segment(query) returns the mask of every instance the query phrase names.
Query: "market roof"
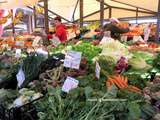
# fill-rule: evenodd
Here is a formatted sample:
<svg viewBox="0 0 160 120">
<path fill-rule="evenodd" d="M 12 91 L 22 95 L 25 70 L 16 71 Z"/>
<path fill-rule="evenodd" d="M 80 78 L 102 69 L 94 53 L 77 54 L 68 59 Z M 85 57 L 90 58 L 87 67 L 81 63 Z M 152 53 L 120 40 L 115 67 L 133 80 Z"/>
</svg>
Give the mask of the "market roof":
<svg viewBox="0 0 160 120">
<path fill-rule="evenodd" d="M 156 16 L 157 11 L 158 7 L 158 0 L 104 0 L 105 5 L 104 6 L 104 19 L 107 19 L 111 17 L 122 18 L 135 18 L 138 14 L 138 17 L 143 17 L 150 16 L 148 17 L 155 16 Z M 78 21 L 79 19 L 80 14 L 79 1 L 81 0 L 48 0 L 48 2 L 49 14 L 50 18 L 54 18 L 56 15 L 60 15 L 63 19 L 64 20 L 68 22 Z M 84 4 L 83 7 L 84 5 L 84 21 L 100 20 L 100 0 L 83 0 Z M 11 8 L 27 6 L 32 6 L 40 0 L 2 0 L 0 2 L 0 9 L 8 8 L 12 9 Z M 42 7 L 44 6 L 43 2 L 41 2 L 38 4 Z"/>
<path fill-rule="evenodd" d="M 36 4 L 39 0 L 0 0 L 0 9 L 10 9 L 18 7 L 31 6 Z"/>
<path fill-rule="evenodd" d="M 152 11 L 157 12 L 158 8 L 158 1 L 160 0 L 111 0 L 113 1 L 124 4 L 126 4 L 140 8 L 141 8 Z"/>
<path fill-rule="evenodd" d="M 128 18 L 136 17 L 137 12 L 136 12 L 138 9 L 138 17 L 155 16 L 156 14 L 158 0 L 104 0 L 105 3 L 104 8 L 105 9 L 104 14 L 104 19 L 108 19 L 110 17 L 123 18 L 127 17 Z M 49 16 L 54 17 L 56 16 L 52 13 L 55 13 L 63 17 L 67 20 L 70 21 L 79 20 L 79 12 L 80 14 L 79 7 L 79 0 L 49 0 L 48 2 L 50 13 L 49 11 Z M 84 2 L 84 21 L 99 20 L 100 18 L 100 0 L 83 0 Z M 43 6 L 43 3 L 40 3 L 41 6 Z M 111 15 L 110 13 L 111 11 Z"/>
</svg>

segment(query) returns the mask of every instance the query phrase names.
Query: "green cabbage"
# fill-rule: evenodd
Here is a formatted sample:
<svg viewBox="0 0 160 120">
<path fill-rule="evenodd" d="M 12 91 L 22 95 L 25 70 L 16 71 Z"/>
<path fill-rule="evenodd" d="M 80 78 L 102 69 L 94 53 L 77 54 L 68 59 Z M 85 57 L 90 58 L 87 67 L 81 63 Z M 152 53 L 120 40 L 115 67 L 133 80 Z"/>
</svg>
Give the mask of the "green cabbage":
<svg viewBox="0 0 160 120">
<path fill-rule="evenodd" d="M 116 40 L 110 40 L 108 41 L 104 44 L 102 46 L 102 51 L 101 55 L 108 56 L 112 56 L 110 57 L 115 58 L 113 59 L 117 61 L 123 56 L 127 58 L 130 58 L 131 55 L 128 50 L 127 46 L 126 46 L 118 41 Z"/>
<path fill-rule="evenodd" d="M 151 66 L 147 64 L 145 60 L 143 58 L 139 57 L 131 57 L 133 58 L 129 59 L 129 65 L 131 65 L 134 69 L 138 69 L 138 70 L 142 69 L 147 70 L 151 68 Z"/>
</svg>

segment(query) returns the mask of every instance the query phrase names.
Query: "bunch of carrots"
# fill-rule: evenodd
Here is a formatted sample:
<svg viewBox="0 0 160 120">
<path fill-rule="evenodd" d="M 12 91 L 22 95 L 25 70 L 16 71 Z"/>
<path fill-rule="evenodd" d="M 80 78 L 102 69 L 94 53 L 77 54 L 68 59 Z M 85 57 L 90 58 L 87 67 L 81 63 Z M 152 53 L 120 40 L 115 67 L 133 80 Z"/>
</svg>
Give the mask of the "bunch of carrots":
<svg viewBox="0 0 160 120">
<path fill-rule="evenodd" d="M 123 89 L 127 89 L 132 92 L 140 93 L 140 95 L 142 91 L 137 87 L 130 85 L 128 85 L 128 78 L 120 75 L 113 75 L 115 76 L 110 76 L 106 82 L 106 85 L 109 90 L 112 86 L 112 85 L 116 85 L 118 88 Z"/>
</svg>

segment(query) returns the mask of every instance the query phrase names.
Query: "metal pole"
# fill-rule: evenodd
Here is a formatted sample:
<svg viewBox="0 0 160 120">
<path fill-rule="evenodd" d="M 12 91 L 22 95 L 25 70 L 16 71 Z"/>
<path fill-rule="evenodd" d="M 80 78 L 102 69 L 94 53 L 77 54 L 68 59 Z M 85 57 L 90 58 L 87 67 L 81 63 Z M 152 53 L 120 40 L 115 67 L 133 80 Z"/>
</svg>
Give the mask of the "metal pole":
<svg viewBox="0 0 160 120">
<path fill-rule="evenodd" d="M 113 17 L 112 16 L 112 7 L 109 7 L 109 18 Z"/>
<path fill-rule="evenodd" d="M 30 16 L 31 23 L 30 27 L 31 25 L 31 34 L 33 31 L 33 21 L 32 17 L 34 16 Z"/>
<path fill-rule="evenodd" d="M 101 28 L 103 26 L 104 18 L 104 0 L 100 0 L 100 18 Z"/>
<path fill-rule="evenodd" d="M 30 24 L 30 19 L 29 15 L 27 15 L 25 16 L 28 22 L 27 23 L 27 30 L 29 34 L 30 32 L 30 26 L 31 22 Z"/>
<path fill-rule="evenodd" d="M 138 22 L 138 8 L 136 8 L 136 25 Z"/>
<path fill-rule="evenodd" d="M 156 37 L 156 41 L 159 42 L 159 38 L 160 28 L 160 0 L 159 1 L 158 6 L 157 19 L 157 30 Z"/>
<path fill-rule="evenodd" d="M 79 1 L 80 0 L 77 0 L 73 13 L 72 17 L 72 21 L 75 21 L 75 14 Z"/>
<path fill-rule="evenodd" d="M 12 31 L 14 38 L 15 36 L 15 26 L 13 22 L 14 17 L 13 14 L 13 9 L 11 9 L 12 15 Z"/>
<path fill-rule="evenodd" d="M 80 0 L 80 27 L 83 27 L 83 0 Z"/>
<path fill-rule="evenodd" d="M 45 25 L 45 29 L 46 33 L 49 33 L 49 28 L 48 15 L 48 0 L 44 0 L 44 13 Z"/>
<path fill-rule="evenodd" d="M 36 7 L 34 5 L 33 10 L 34 14 L 33 12 L 34 16 L 34 28 L 36 28 L 37 27 L 36 22 L 37 17 L 36 14 Z"/>
</svg>

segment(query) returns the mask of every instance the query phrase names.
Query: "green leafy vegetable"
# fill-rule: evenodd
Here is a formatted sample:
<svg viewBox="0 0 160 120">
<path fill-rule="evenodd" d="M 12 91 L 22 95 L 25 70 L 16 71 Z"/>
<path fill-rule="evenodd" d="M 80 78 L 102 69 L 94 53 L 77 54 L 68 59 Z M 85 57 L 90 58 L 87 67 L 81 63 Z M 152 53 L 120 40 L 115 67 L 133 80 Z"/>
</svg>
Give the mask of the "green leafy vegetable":
<svg viewBox="0 0 160 120">
<path fill-rule="evenodd" d="M 84 42 L 78 45 L 73 46 L 73 48 L 72 49 L 76 51 L 82 52 L 82 56 L 86 57 L 91 64 L 93 58 L 98 55 L 101 51 L 101 50 L 102 49 L 97 46 L 95 46 L 88 42 Z"/>
</svg>

